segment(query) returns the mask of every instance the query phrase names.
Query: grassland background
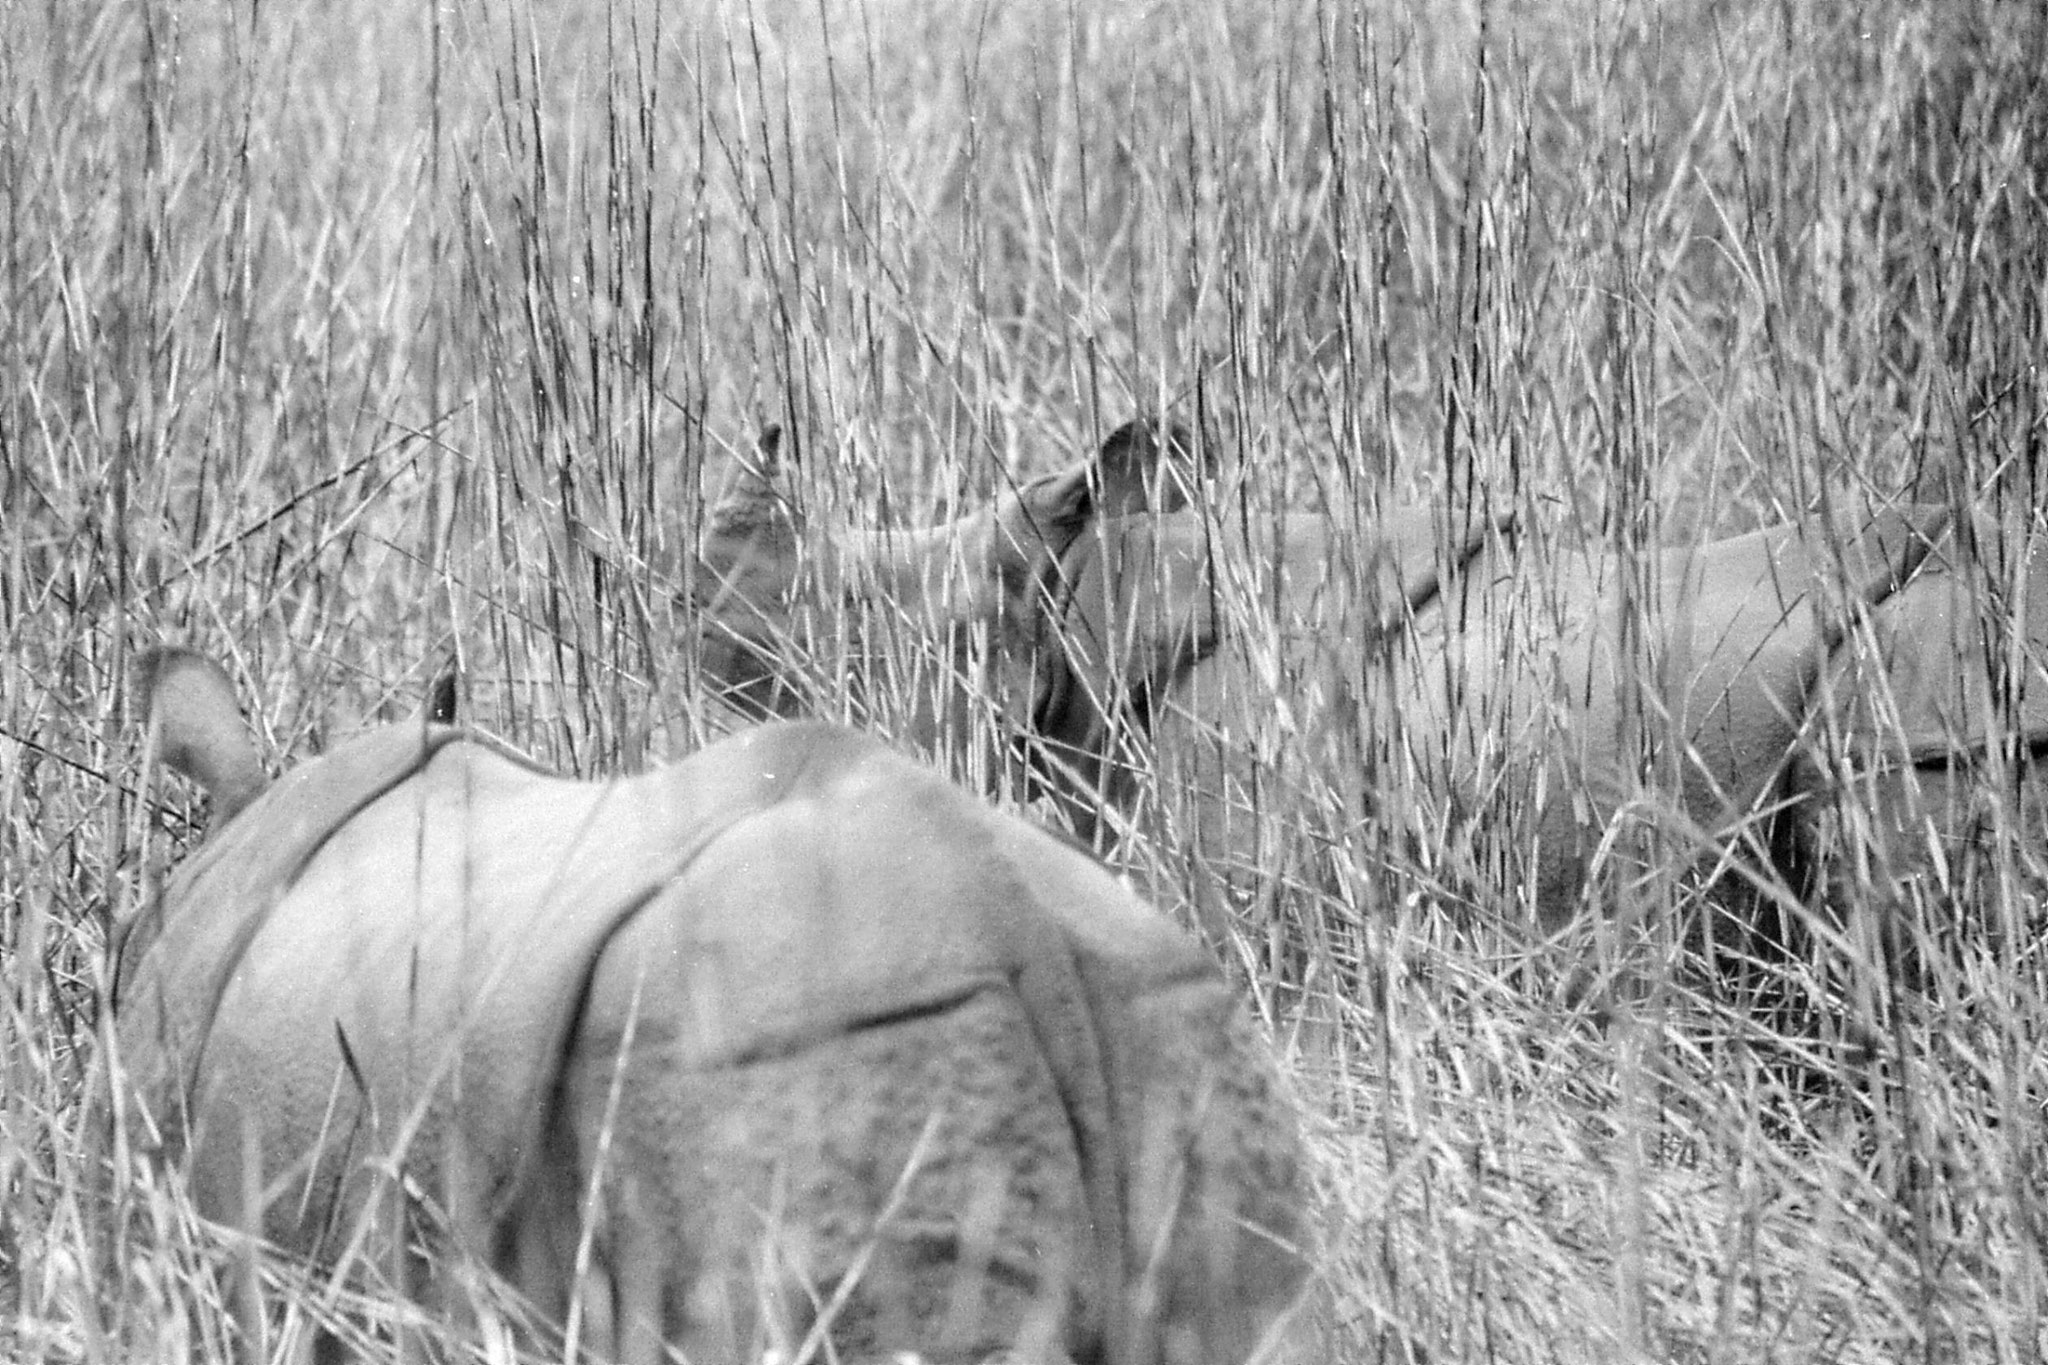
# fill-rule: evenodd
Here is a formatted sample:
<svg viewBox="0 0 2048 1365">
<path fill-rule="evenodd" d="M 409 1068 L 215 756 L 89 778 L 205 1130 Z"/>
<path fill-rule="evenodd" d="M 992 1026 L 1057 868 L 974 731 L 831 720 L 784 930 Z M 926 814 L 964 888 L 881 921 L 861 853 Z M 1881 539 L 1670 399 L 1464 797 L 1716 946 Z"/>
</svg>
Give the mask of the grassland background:
<svg viewBox="0 0 2048 1365">
<path fill-rule="evenodd" d="M 458 654 L 479 722 L 569 769 L 603 774 L 687 748 L 718 722 L 697 691 L 688 603 L 707 498 L 764 421 L 800 434 L 805 499 L 826 520 L 924 522 L 1077 455 L 1132 412 L 1168 404 L 1218 433 L 1231 506 L 1354 509 L 1389 496 L 1465 496 L 1522 508 L 1541 533 L 1642 551 L 1776 520 L 1828 498 L 1964 494 L 2038 508 L 2048 241 L 2048 45 L 2034 4 L 1509 3 L 942 3 L 280 5 L 12 0 L 0 10 L 0 828 L 0 1355 L 57 1361 L 221 1357 L 226 1326 L 205 1276 L 210 1246 L 175 1197 L 130 1171 L 105 1196 L 88 1145 L 105 931 L 192 827 L 181 792 L 144 797 L 122 678 L 138 646 L 178 638 L 226 659 L 277 753 L 305 755 L 372 716 L 409 710 L 435 666 Z M 1428 858 L 1389 838 L 1370 857 L 1294 882 L 1264 933 L 1310 955 L 1306 1005 L 1258 976 L 1271 946 L 1246 942 L 1239 960 L 1311 1111 L 1328 1228 L 1298 1350 L 1302 1360 L 2038 1360 L 2044 1352 L 2043 972 L 2027 941 L 1983 944 L 1817 1102 L 1755 1054 L 1798 1050 L 1669 979 L 1598 1020 L 1564 990 L 1566 955 L 1617 951 L 1600 935 L 1538 949 L 1435 897 Z M 1295 831 L 1344 819 L 1340 773 L 1269 813 Z M 1170 843 L 1126 855 L 1186 872 Z"/>
</svg>

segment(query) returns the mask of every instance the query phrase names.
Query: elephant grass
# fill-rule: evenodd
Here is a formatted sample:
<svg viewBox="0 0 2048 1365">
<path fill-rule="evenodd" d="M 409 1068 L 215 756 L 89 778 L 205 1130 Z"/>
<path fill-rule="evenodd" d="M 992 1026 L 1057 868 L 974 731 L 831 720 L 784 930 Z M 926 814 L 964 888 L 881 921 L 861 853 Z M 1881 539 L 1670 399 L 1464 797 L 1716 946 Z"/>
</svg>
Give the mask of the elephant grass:
<svg viewBox="0 0 2048 1365">
<path fill-rule="evenodd" d="M 687 618 L 705 512 L 730 464 L 769 420 L 794 432 L 810 511 L 855 527 L 930 523 L 1089 448 L 1131 412 L 1165 407 L 1208 426 L 1226 457 L 1213 514 L 1238 526 L 1291 509 L 1369 526 L 1377 495 L 1488 499 L 1521 512 L 1531 550 L 1596 543 L 1627 561 L 1838 502 L 1967 497 L 2020 517 L 2039 506 L 2047 55 L 2037 7 L 1978 0 L 1937 8 L 1673 4 L 1174 6 L 536 7 L 515 0 L 301 12 L 191 0 L 85 3 L 0 13 L 0 600 L 10 655 L 0 706 L 0 1356 L 49 1361 L 231 1358 L 238 1284 L 262 1276 L 275 1310 L 254 1355 L 288 1359 L 319 1319 L 379 1342 L 442 1335 L 453 1358 L 504 1358 L 488 1284 L 467 1326 L 412 1321 L 372 1265 L 339 1289 L 196 1221 L 185 1196 L 101 1144 L 106 927 L 136 909 L 196 818 L 182 790 L 141 788 L 121 682 L 137 647 L 173 636 L 226 660 L 277 751 L 315 753 L 362 721 L 408 713 L 451 654 L 481 723 L 566 770 L 613 773 L 692 747 L 731 719 L 701 697 Z M 1226 955 L 1264 1014 L 1312 1123 L 1323 1193 L 1323 1263 L 1288 1357 L 1297 1360 L 2033 1360 L 2044 1340 L 2040 1242 L 2044 999 L 2029 848 L 2008 827 L 1946 885 L 1851 884 L 1849 899 L 1917 935 L 1913 990 L 1873 961 L 1871 917 L 1805 925 L 1826 952 L 1705 973 L 1691 898 L 1699 833 L 1652 806 L 1622 825 L 1600 912 L 1539 938 L 1496 875 L 1516 811 L 1447 826 L 1390 752 L 1367 793 L 1344 753 L 1298 750 L 1277 653 L 1259 820 L 1266 888 Z M 904 624 L 853 622 L 814 662 L 820 704 L 884 726 L 917 713 L 936 667 Z M 1170 904 L 1204 872 L 1168 821 L 1118 854 Z M 1244 562 L 1232 625 L 1254 640 L 1264 564 Z M 993 754 L 1004 729 L 984 714 L 957 754 Z"/>
</svg>

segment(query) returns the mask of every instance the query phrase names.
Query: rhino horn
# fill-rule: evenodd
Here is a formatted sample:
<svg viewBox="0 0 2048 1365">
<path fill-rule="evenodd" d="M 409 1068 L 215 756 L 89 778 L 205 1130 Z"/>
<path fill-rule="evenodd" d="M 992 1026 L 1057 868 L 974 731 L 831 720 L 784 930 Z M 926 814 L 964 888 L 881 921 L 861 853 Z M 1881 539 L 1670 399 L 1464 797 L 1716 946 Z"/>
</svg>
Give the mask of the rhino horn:
<svg viewBox="0 0 2048 1365">
<path fill-rule="evenodd" d="M 452 726 L 457 723 L 459 711 L 458 689 L 460 680 L 460 661 L 451 656 L 432 679 L 419 713 L 422 722 Z"/>
</svg>

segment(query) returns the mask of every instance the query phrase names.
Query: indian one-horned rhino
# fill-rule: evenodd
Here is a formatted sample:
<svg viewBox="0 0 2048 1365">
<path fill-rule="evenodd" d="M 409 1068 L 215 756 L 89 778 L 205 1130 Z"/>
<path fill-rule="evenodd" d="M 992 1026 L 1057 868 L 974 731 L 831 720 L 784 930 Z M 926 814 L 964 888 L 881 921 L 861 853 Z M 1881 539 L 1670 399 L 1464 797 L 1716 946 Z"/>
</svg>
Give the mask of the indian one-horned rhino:
<svg viewBox="0 0 2048 1365">
<path fill-rule="evenodd" d="M 1656 816 L 1693 850 L 1711 859 L 1738 842 L 1771 856 L 1758 831 L 1780 802 L 1785 770 L 1807 724 L 1807 697 L 1853 619 L 1905 583 L 1947 518 L 1944 509 L 1906 508 L 1792 524 L 1629 559 L 1601 547 L 1550 547 L 1539 565 L 1515 547 L 1513 514 L 1387 506 L 1363 529 L 1318 513 L 1244 519 L 1190 510 L 1102 519 L 1070 536 L 1051 573 L 1030 716 L 1040 746 L 1059 758 L 1074 805 L 1128 806 L 1150 772 L 1155 788 L 1187 806 L 1198 854 L 1240 881 L 1272 866 L 1250 813 L 1289 782 L 1313 778 L 1351 794 L 1349 819 L 1389 818 L 1373 801 L 1391 762 L 1443 804 L 1432 832 L 1492 810 L 1523 850 L 1519 876 L 1539 923 L 1558 926 L 1578 907 L 1623 811 Z M 1219 910 L 1197 906 L 1213 935 Z"/>
<path fill-rule="evenodd" d="M 937 1363 L 1012 1350 L 1020 1360 L 1158 1364 L 1244 1360 L 1304 1284 L 1305 1172 L 1294 1114 L 1247 1018 L 1195 945 L 1083 856 L 851 731 L 812 723 L 757 728 L 647 775 L 600 782 L 557 777 L 475 732 L 425 719 L 373 730 L 267 784 L 224 674 L 208 661 L 174 648 L 147 664 L 156 752 L 211 793 L 217 825 L 118 946 L 115 1034 L 131 1086 L 131 1127 L 184 1167 L 199 1210 L 324 1266 L 363 1229 L 372 1248 L 434 1232 L 408 1290 L 432 1305 L 450 1252 L 487 1262 L 559 1325 L 579 1298 L 587 1345 L 618 1361 L 738 1362 L 821 1333 L 844 1360 L 912 1350 Z"/>
</svg>

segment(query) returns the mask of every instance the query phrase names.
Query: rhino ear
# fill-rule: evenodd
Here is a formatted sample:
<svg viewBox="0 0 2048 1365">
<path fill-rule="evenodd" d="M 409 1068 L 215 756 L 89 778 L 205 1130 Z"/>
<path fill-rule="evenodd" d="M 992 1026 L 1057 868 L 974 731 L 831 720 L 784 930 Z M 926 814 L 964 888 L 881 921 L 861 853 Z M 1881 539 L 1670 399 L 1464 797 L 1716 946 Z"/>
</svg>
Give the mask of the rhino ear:
<svg viewBox="0 0 2048 1365">
<path fill-rule="evenodd" d="M 793 555 L 799 532 L 794 505 L 783 489 L 783 430 L 773 423 L 761 431 L 753 458 L 740 458 L 722 496 L 710 507 L 702 559 L 721 579 L 743 565 L 759 562 L 763 557 L 779 558 Z"/>
<path fill-rule="evenodd" d="M 457 724 L 459 706 L 458 693 L 460 666 L 456 658 L 450 657 L 437 673 L 430 684 L 420 710 L 421 722 L 445 725 Z"/>
<path fill-rule="evenodd" d="M 781 477 L 784 452 L 784 430 L 779 423 L 769 423 L 761 429 L 756 441 L 756 463 L 762 478 L 772 481 Z M 799 462 L 795 442 L 791 440 L 790 448 L 786 453 L 791 465 Z"/>
<path fill-rule="evenodd" d="M 1094 456 L 1030 484 L 1018 493 L 1025 521 L 1058 550 L 1063 550 L 1092 520 L 1111 519 L 1145 511 L 1178 512 L 1188 506 L 1186 491 L 1196 466 L 1195 444 L 1184 427 L 1138 418 L 1114 430 Z"/>
<path fill-rule="evenodd" d="M 1177 423 L 1140 418 L 1127 422 L 1109 435 L 1095 458 L 1092 481 L 1097 515 L 1113 517 L 1144 511 L 1177 512 L 1188 506 L 1187 491 L 1197 473 L 1197 446 L 1188 429 Z"/>
<path fill-rule="evenodd" d="M 1093 517 L 1096 504 L 1089 464 L 1080 463 L 1035 481 L 1018 490 L 1017 499 L 1022 526 L 1032 530 L 1060 549 L 1082 530 Z"/>
<path fill-rule="evenodd" d="M 269 784 L 252 734 L 241 713 L 232 683 L 215 662 L 182 647 L 167 647 L 148 652 L 138 663 L 137 682 L 146 709 L 155 759 L 200 786 L 212 801 L 214 822 L 225 821 L 253 801 Z"/>
</svg>

